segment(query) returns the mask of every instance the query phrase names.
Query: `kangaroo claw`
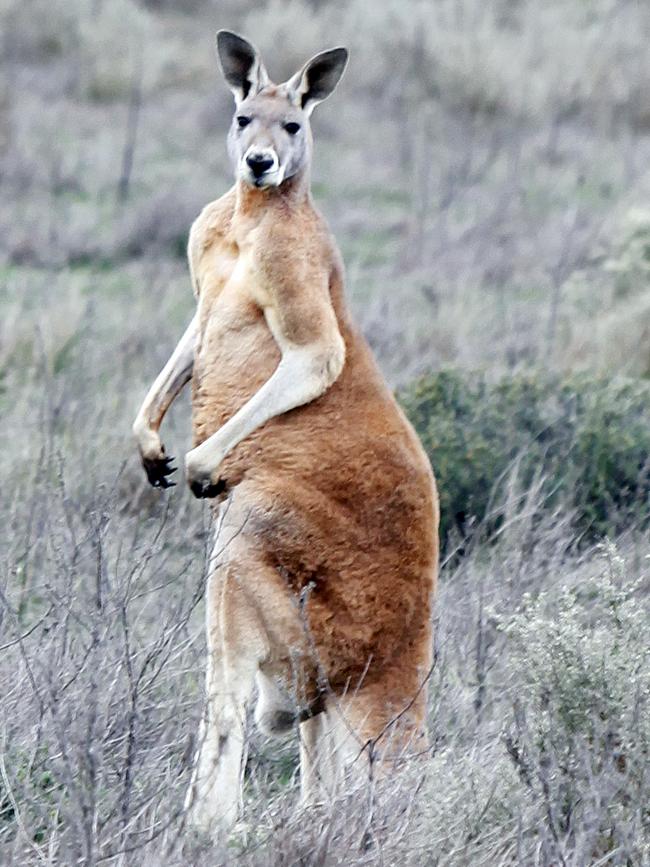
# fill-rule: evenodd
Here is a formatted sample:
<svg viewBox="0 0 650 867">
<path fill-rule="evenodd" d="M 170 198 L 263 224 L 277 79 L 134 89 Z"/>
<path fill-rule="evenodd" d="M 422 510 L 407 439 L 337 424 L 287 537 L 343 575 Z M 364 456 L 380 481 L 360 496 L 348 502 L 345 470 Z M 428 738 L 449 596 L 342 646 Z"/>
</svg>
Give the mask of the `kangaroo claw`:
<svg viewBox="0 0 650 867">
<path fill-rule="evenodd" d="M 143 458 L 142 462 L 149 482 L 154 487 L 165 489 L 176 485 L 171 481 L 167 477 L 176 472 L 177 468 L 170 465 L 175 458 L 171 457 L 155 458 L 157 459 Z"/>
</svg>

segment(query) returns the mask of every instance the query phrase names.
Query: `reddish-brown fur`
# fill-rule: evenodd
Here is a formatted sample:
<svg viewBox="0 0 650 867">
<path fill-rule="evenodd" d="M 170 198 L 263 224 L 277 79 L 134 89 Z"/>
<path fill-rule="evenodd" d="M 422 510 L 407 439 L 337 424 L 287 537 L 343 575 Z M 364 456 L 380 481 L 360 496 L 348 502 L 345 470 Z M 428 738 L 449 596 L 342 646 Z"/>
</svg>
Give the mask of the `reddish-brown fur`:
<svg viewBox="0 0 650 867">
<path fill-rule="evenodd" d="M 256 266 L 283 294 L 283 307 L 291 311 L 287 327 L 296 343 L 308 342 L 321 326 L 319 290 L 313 279 L 320 271 L 328 277 L 325 289 L 346 347 L 346 361 L 338 380 L 315 401 L 272 419 L 239 444 L 224 459 L 219 470 L 243 524 L 235 546 L 245 564 L 241 582 L 247 597 L 265 624 L 276 615 L 290 629 L 296 642 L 303 642 L 301 681 L 304 701 L 314 700 L 319 690 L 319 667 L 334 695 L 355 694 L 347 715 L 362 739 L 374 738 L 393 716 L 408 708 L 403 720 L 411 735 L 423 732 L 426 690 L 422 687 L 431 663 L 431 602 L 436 580 L 438 507 L 432 471 L 420 443 L 379 372 L 366 343 L 352 323 L 345 302 L 341 258 L 326 225 L 313 206 L 304 177 L 296 177 L 272 192 L 235 188 L 203 210 L 191 233 L 190 256 L 199 305 L 200 331 L 193 373 L 193 426 L 196 446 L 218 430 L 268 380 L 280 361 L 280 351 L 268 327 L 262 308 L 244 282 L 228 283 L 238 259 L 242 239 L 255 238 L 251 254 Z M 270 650 L 267 670 L 286 679 L 295 678 L 286 632 Z M 301 601 L 280 611 L 275 600 L 283 596 Z M 301 640 L 298 620 L 309 628 Z"/>
</svg>

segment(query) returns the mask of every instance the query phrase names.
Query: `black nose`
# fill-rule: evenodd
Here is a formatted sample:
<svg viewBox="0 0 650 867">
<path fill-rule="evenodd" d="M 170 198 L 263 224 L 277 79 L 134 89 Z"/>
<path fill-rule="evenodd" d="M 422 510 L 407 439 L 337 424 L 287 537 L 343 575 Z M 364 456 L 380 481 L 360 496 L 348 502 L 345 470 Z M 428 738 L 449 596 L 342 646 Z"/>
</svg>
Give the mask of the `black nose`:
<svg viewBox="0 0 650 867">
<path fill-rule="evenodd" d="M 266 172 L 270 168 L 273 166 L 274 160 L 265 154 L 257 154 L 253 153 L 246 158 L 246 161 L 252 172 L 255 177 L 258 178 Z"/>
</svg>

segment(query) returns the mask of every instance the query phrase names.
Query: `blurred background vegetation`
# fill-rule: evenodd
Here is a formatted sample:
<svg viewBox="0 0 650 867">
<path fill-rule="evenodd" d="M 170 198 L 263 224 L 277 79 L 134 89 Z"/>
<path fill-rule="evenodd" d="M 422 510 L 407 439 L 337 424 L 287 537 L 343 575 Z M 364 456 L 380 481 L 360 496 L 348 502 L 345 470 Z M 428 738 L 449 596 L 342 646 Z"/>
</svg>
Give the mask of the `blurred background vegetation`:
<svg viewBox="0 0 650 867">
<path fill-rule="evenodd" d="M 385 845 L 413 864 L 643 864 L 650 860 L 646 731 L 635 722 L 649 708 L 639 611 L 648 613 L 646 520 L 650 512 L 650 51 L 650 6 L 630 0 L 172 0 L 0 0 L 0 479 L 0 675 L 4 697 L 0 720 L 0 862 L 159 864 L 162 839 L 169 863 L 226 863 L 234 854 L 198 848 L 190 856 L 178 854 L 184 832 L 180 808 L 201 700 L 202 646 L 200 605 L 208 516 L 180 485 L 169 497 L 146 488 L 130 437 L 130 423 L 149 384 L 180 336 L 194 307 L 184 255 L 188 229 L 198 210 L 232 183 L 224 142 L 233 102 L 215 67 L 214 32 L 221 26 L 239 31 L 259 45 L 275 80 L 283 80 L 317 50 L 345 43 L 352 59 L 337 94 L 315 112 L 314 193 L 343 250 L 353 313 L 424 441 L 442 490 L 444 555 L 432 716 L 436 769 L 414 814 Z M 354 850 L 363 864 L 349 806 L 330 818 L 330 837 L 294 821 L 295 753 L 257 739 L 249 763 L 249 807 L 263 833 L 241 832 L 235 856 L 244 863 L 334 863 Z M 189 404 L 185 395 L 165 423 L 168 450 L 182 457 L 189 444 Z M 566 663 L 552 674 L 554 705 L 539 666 L 542 645 L 555 647 Z M 592 715 L 566 715 L 572 699 Z M 325 847 L 322 861 L 309 861 L 315 844 Z"/>
</svg>

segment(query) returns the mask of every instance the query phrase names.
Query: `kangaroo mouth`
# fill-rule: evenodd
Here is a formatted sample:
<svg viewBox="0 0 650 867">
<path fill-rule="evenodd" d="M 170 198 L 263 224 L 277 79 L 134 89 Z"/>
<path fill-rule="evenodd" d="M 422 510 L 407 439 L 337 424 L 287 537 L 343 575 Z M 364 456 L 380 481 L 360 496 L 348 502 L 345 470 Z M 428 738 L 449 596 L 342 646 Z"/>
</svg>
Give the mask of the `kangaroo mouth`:
<svg viewBox="0 0 650 867">
<path fill-rule="evenodd" d="M 276 170 L 257 176 L 252 175 L 252 173 L 247 173 L 247 175 L 244 179 L 249 185 L 257 189 L 265 189 L 280 186 L 282 179 L 282 175 L 279 171 Z"/>
<path fill-rule="evenodd" d="M 252 169 L 247 165 L 242 165 L 240 172 L 240 176 L 241 180 L 251 187 L 258 189 L 265 189 L 275 187 L 279 187 L 284 179 L 284 169 L 280 165 L 258 174 L 254 173 Z"/>
</svg>

